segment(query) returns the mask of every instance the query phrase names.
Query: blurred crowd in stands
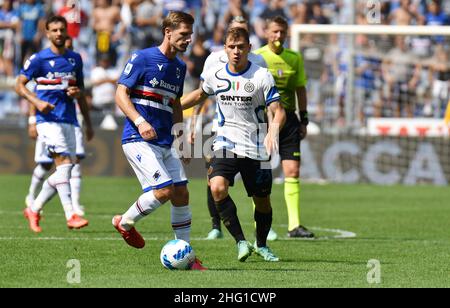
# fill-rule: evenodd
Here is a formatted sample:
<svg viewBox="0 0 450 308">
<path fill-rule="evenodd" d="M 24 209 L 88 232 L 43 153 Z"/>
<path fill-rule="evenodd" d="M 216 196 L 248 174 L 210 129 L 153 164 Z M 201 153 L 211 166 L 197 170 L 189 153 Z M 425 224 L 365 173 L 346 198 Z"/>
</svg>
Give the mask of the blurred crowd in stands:
<svg viewBox="0 0 450 308">
<path fill-rule="evenodd" d="M 265 44 L 264 33 L 265 19 L 278 15 L 284 16 L 291 24 L 368 24 L 368 0 L 93 0 L 0 0 L 0 120 L 11 114 L 26 114 L 27 104 L 18 100 L 16 95 L 5 87 L 18 73 L 25 59 L 46 46 L 45 19 L 53 13 L 65 16 L 69 24 L 69 34 L 73 39 L 74 50 L 81 54 L 84 62 L 84 71 L 92 109 L 100 113 L 115 112 L 114 101 L 115 84 L 128 57 L 135 50 L 159 44 L 162 38 L 160 27 L 163 18 L 169 10 L 182 10 L 191 13 L 196 19 L 194 39 L 189 50 L 183 57 L 188 66 L 187 91 L 197 86 L 204 61 L 211 52 L 222 48 L 224 34 L 230 20 L 236 16 L 242 16 L 250 21 L 252 35 L 251 40 L 254 50 Z M 449 98 L 450 67 L 449 62 L 449 37 L 431 36 L 374 36 L 360 35 L 355 38 L 356 52 L 354 56 L 355 78 L 354 104 L 357 121 L 362 125 L 368 117 L 442 117 Z M 301 36 L 300 45 L 309 78 L 308 88 L 311 113 L 316 122 L 345 124 L 346 83 L 348 75 L 348 35 L 305 35 Z M 380 0 L 371 2 L 380 8 L 380 23 L 387 25 L 449 25 L 450 0 Z M 352 3 L 356 1 L 356 13 L 352 9 Z"/>
</svg>

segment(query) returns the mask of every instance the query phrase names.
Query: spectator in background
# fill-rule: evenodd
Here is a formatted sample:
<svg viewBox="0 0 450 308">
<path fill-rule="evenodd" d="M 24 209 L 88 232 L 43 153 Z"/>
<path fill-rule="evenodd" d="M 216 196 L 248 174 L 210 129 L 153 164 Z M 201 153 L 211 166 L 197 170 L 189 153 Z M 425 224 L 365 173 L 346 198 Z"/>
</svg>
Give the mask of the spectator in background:
<svg viewBox="0 0 450 308">
<path fill-rule="evenodd" d="M 419 14 L 417 6 L 412 5 L 410 0 L 400 0 L 400 7 L 391 12 L 390 20 L 392 25 L 403 25 L 408 26 L 406 25 L 420 24 L 424 17 Z"/>
<path fill-rule="evenodd" d="M 448 50 L 445 50 L 443 46 L 441 45 L 437 47 L 433 62 L 430 67 L 430 74 L 432 78 L 432 98 L 433 114 L 435 118 L 443 118 L 445 110 L 450 98 L 449 92 L 450 88 L 450 71 Z"/>
<path fill-rule="evenodd" d="M 112 5 L 112 0 L 97 0 L 93 13 L 93 26 L 96 36 L 97 58 L 103 53 L 107 54 L 111 57 L 113 65 L 115 65 L 117 60 L 117 45 L 122 33 L 123 29 L 117 32 L 116 31 L 116 24 L 121 23 L 120 9 L 118 6 Z"/>
<path fill-rule="evenodd" d="M 152 0 L 144 0 L 136 6 L 135 17 L 133 21 L 133 25 L 131 30 L 132 34 L 131 36 L 133 49 L 142 49 L 153 46 L 161 41 L 162 37 L 160 29 L 159 30 L 163 15 L 162 11 L 162 7 Z"/>
<path fill-rule="evenodd" d="M 200 78 L 203 68 L 204 63 L 210 54 L 210 52 L 203 47 L 204 43 L 204 38 L 199 35 L 196 39 L 186 62 L 189 73 L 194 80 L 194 88 L 198 88 L 200 82 Z"/>
<path fill-rule="evenodd" d="M 321 3 L 317 2 L 314 2 L 312 6 L 312 16 L 310 20 L 310 23 L 317 24 L 330 24 L 330 20 L 324 15 Z"/>
<path fill-rule="evenodd" d="M 421 68 L 417 57 L 410 52 L 403 36 L 398 36 L 396 39 L 396 47 L 388 53 L 387 58 L 385 59 L 382 67 L 383 77 L 386 83 L 387 91 L 389 95 L 388 99 L 394 107 L 394 117 L 400 117 L 405 116 L 411 118 L 413 118 L 415 89 L 419 81 Z"/>
<path fill-rule="evenodd" d="M 101 110 L 107 113 L 111 113 L 114 109 L 115 105 L 115 100 L 116 84 L 120 74 L 118 70 L 111 66 L 111 60 L 107 54 L 101 54 L 99 57 L 98 64 L 93 70 L 91 74 L 92 88 L 92 102 L 93 108 L 97 110 Z"/>
<path fill-rule="evenodd" d="M 9 77 L 14 77 L 14 56 L 16 55 L 15 50 L 15 42 L 14 38 L 20 22 L 18 16 L 13 12 L 12 7 L 12 0 L 0 0 L 0 4 L 1 8 L 0 13 L 0 72 L 5 75 Z"/>
<path fill-rule="evenodd" d="M 69 35 L 73 40 L 74 45 L 77 46 L 77 40 L 79 36 L 80 32 L 82 26 L 87 26 L 88 22 L 88 17 L 86 13 L 78 6 L 78 2 L 74 0 L 66 0 L 64 6 L 58 11 L 58 15 L 63 16 L 67 20 L 68 26 L 67 30 Z"/>
<path fill-rule="evenodd" d="M 21 47 L 21 52 L 20 65 L 23 65 L 24 59 L 29 57 L 40 49 L 42 40 L 44 37 L 43 33 L 45 33 L 44 29 L 45 27 L 45 13 L 43 5 L 35 0 L 26 0 L 20 4 L 18 10 L 18 15 L 21 21 L 22 36 Z"/>
<path fill-rule="evenodd" d="M 265 32 L 266 24 L 266 20 L 279 16 L 283 17 L 284 19 L 289 20 L 285 12 L 286 2 L 285 0 L 269 0 L 269 4 L 257 19 L 256 19 L 254 24 L 255 32 L 261 41 L 261 45 L 266 43 Z"/>
</svg>

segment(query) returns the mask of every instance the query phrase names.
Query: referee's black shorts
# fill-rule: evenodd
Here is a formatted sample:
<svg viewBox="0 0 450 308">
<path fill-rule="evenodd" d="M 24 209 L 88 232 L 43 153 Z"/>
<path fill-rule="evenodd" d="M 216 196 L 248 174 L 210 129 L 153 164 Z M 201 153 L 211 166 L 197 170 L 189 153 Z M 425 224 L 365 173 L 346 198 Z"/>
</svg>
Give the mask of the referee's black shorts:
<svg viewBox="0 0 450 308">
<path fill-rule="evenodd" d="M 222 176 L 228 180 L 230 186 L 234 186 L 234 180 L 236 175 L 240 173 L 245 187 L 249 197 L 265 198 L 271 194 L 272 186 L 272 170 L 263 168 L 263 162 L 248 158 L 238 157 L 233 153 L 228 151 L 218 151 L 212 160 L 210 168 L 208 171 L 208 176 L 209 180 L 217 176 Z"/>
<path fill-rule="evenodd" d="M 301 156 L 300 145 L 301 141 L 299 127 L 300 129 L 300 122 L 295 112 L 286 112 L 286 123 L 280 133 L 279 144 L 279 153 L 282 161 L 285 160 L 289 160 L 300 161 Z"/>
</svg>

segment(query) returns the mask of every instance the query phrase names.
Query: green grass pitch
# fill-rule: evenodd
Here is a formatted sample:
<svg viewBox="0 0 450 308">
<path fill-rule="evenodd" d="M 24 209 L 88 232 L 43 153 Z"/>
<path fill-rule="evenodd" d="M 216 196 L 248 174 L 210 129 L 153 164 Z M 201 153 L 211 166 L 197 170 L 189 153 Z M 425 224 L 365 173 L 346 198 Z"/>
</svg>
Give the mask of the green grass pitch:
<svg viewBox="0 0 450 308">
<path fill-rule="evenodd" d="M 135 178 L 85 178 L 83 183 L 82 202 L 87 208 L 87 217 L 90 221 L 89 228 L 70 232 L 66 227 L 62 209 L 57 197 L 45 207 L 42 234 L 36 235 L 30 231 L 22 214 L 29 176 L 0 176 L 0 287 L 147 287 L 196 288 L 211 287 L 255 288 L 344 287 L 450 287 L 450 191 L 448 187 L 381 187 L 365 185 L 302 185 L 302 223 L 317 232 L 318 240 L 292 240 L 286 238 L 287 219 L 283 196 L 283 186 L 275 185 L 272 199 L 274 210 L 274 228 L 282 238 L 269 244 L 282 260 L 278 263 L 267 263 L 254 254 L 244 263 L 238 263 L 235 243 L 226 231 L 224 240 L 203 241 L 210 228 L 209 214 L 206 207 L 205 184 L 203 180 L 192 180 L 189 185 L 193 211 L 192 244 L 197 254 L 210 269 L 206 272 L 170 271 L 163 268 L 159 260 L 160 249 L 172 236 L 169 206 L 165 205 L 136 226 L 148 241 L 143 251 L 129 248 L 110 224 L 113 214 L 123 213 L 140 194 L 139 186 Z M 239 183 L 231 192 L 248 240 L 254 241 L 252 205 Z M 66 277 L 71 268 L 66 265 L 71 258 L 79 260 L 81 267 L 81 284 L 68 284 Z M 368 284 L 367 275 L 373 269 L 367 264 L 371 259 L 379 260 L 381 280 L 379 284 Z M 356 235 L 352 238 L 335 238 L 342 236 Z"/>
</svg>

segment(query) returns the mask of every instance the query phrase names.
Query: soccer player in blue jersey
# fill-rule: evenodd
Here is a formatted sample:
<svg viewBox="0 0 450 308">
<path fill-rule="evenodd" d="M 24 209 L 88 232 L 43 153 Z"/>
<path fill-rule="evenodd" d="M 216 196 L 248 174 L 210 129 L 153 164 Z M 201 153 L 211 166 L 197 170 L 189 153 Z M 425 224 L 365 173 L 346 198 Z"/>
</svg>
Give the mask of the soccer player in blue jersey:
<svg viewBox="0 0 450 308">
<path fill-rule="evenodd" d="M 68 229 L 79 229 L 88 225 L 88 221 L 74 213 L 71 197 L 70 180 L 75 154 L 76 147 L 75 128 L 78 124 L 76 116 L 75 98 L 78 102 L 85 122 L 87 140 L 91 140 L 94 133 L 92 127 L 85 97 L 83 92 L 84 86 L 82 68 L 83 64 L 80 55 L 66 48 L 65 43 L 67 36 L 67 22 L 62 16 L 53 16 L 46 21 L 46 35 L 50 42 L 50 47 L 30 57 L 25 63 L 16 83 L 16 92 L 31 103 L 37 110 L 36 118 L 38 134 L 43 138 L 45 145 L 55 162 L 56 170 L 44 183 L 41 191 L 31 207 L 25 209 L 24 214 L 28 220 L 30 228 L 37 233 L 43 231 L 39 225 L 41 209 L 58 192 L 65 213 Z M 36 84 L 36 95 L 25 87 L 30 80 L 35 80 Z"/>
<path fill-rule="evenodd" d="M 180 159 L 173 156 L 171 149 L 174 138 L 172 134 L 172 126 L 183 121 L 180 99 L 183 93 L 183 87 L 186 70 L 186 64 L 177 57 L 177 53 L 185 52 L 191 40 L 192 31 L 194 20 L 191 15 L 176 11 L 171 13 L 163 20 L 162 30 L 164 34 L 164 40 L 160 46 L 141 50 L 132 55 L 119 80 L 116 95 L 117 104 L 127 117 L 122 136 L 122 141 L 124 153 L 137 176 L 143 189 L 143 193 L 125 214 L 114 216 L 112 223 L 116 229 L 130 246 L 137 248 L 142 248 L 146 245 L 144 240 L 134 227 L 137 222 L 154 211 L 163 204 L 170 200 L 172 204 L 171 211 L 171 222 L 176 238 L 190 242 L 191 222 L 192 213 L 189 204 L 189 194 L 187 188 L 187 179 Z M 197 258 L 191 269 L 205 270 Z"/>
</svg>

